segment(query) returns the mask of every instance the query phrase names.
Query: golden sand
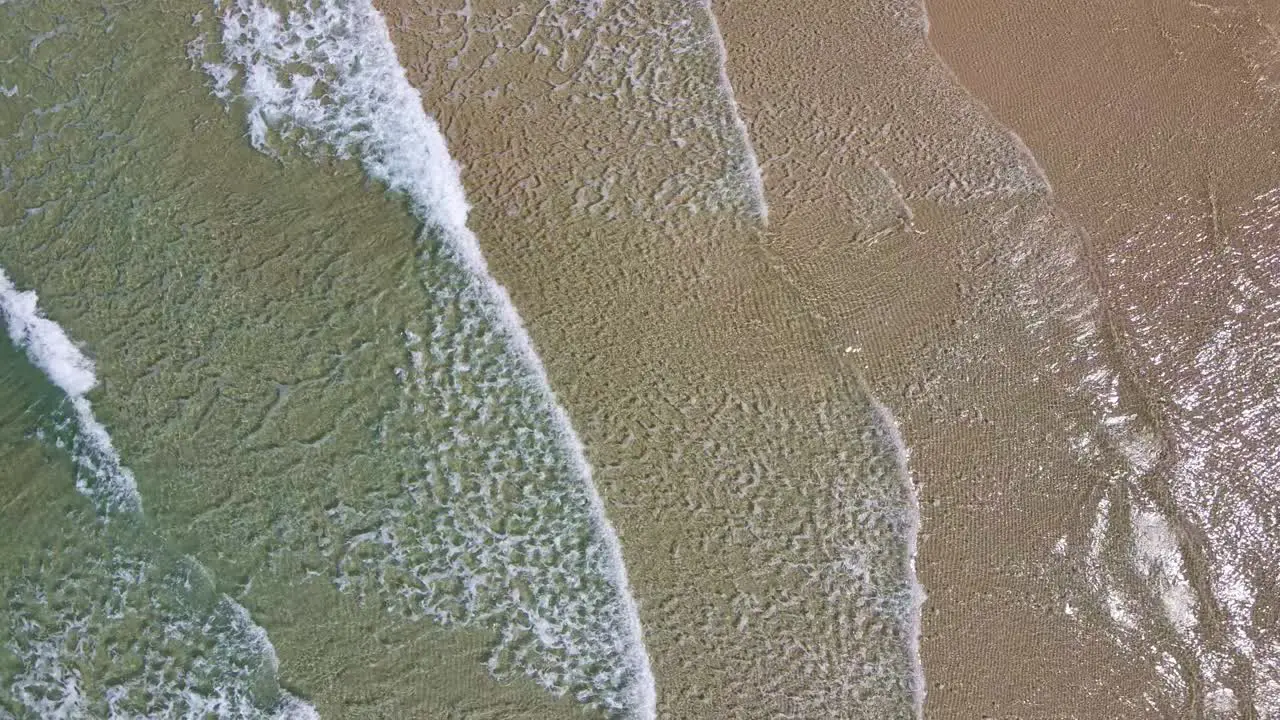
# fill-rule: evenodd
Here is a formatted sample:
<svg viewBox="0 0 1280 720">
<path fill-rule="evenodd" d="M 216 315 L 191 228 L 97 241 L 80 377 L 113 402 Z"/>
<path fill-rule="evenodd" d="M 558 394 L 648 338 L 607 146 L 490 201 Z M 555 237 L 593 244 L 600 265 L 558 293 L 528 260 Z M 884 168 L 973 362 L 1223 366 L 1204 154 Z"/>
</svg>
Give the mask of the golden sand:
<svg viewBox="0 0 1280 720">
<path fill-rule="evenodd" d="M 1155 465 L 1137 490 L 1170 510 L 1189 564 L 1189 580 L 1200 601 L 1198 636 L 1179 661 L 1198 667 L 1200 677 L 1171 701 L 1176 710 L 1203 716 L 1214 709 L 1215 684 L 1232 688 L 1239 712 L 1275 710 L 1280 682 L 1246 652 L 1215 681 L 1205 673 L 1205 656 L 1233 656 L 1234 632 L 1274 638 L 1274 609 L 1264 601 L 1249 612 L 1213 589 L 1215 567 L 1233 561 L 1265 588 L 1278 573 L 1272 551 L 1252 556 L 1248 546 L 1268 541 L 1263 536 L 1247 542 L 1226 511 L 1234 497 L 1265 513 L 1277 500 L 1268 488 L 1266 463 L 1275 441 L 1270 420 L 1253 428 L 1243 419 L 1257 414 L 1276 390 L 1261 366 L 1275 342 L 1266 327 L 1274 298 L 1275 249 L 1265 227 L 1275 219 L 1273 192 L 1280 174 L 1278 6 L 1251 2 L 1200 3 L 1080 2 L 1037 5 L 930 0 L 931 40 L 963 85 L 1020 135 L 1046 169 L 1058 206 L 1082 236 L 1082 256 L 1090 271 L 1132 411 L 1160 443 Z M 1204 350 L 1227 327 L 1255 359 L 1220 376 L 1220 362 Z M 1193 499 L 1186 469 L 1190 450 L 1203 447 L 1212 459 L 1201 472 L 1210 484 Z M 1192 391 L 1205 403 L 1190 426 L 1179 419 Z M 1190 519 L 1205 505 L 1215 508 L 1213 522 Z"/>
</svg>

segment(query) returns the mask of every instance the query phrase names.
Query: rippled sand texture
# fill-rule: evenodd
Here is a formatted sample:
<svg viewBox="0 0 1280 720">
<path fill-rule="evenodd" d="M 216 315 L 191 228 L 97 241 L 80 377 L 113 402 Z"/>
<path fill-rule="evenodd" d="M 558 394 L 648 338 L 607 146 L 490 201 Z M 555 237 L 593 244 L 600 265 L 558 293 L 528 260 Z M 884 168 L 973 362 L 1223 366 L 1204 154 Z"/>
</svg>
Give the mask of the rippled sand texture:
<svg viewBox="0 0 1280 720">
<path fill-rule="evenodd" d="M 749 216 L 764 216 L 758 168 L 728 96 L 709 14 L 698 3 L 607 3 L 589 1 L 545 5 L 493 2 L 379 4 L 401 50 L 401 58 L 432 113 L 440 116 L 447 133 L 456 127 L 458 140 L 472 137 L 457 112 L 503 120 L 511 137 L 498 151 L 511 162 L 509 172 L 485 183 L 468 183 L 469 192 L 512 214 L 551 210 L 541 205 L 547 192 L 570 192 L 572 217 L 666 221 L 708 212 L 731 212 Z M 553 152 L 555 169 L 569 182 L 556 190 L 539 187 L 550 179 L 513 163 L 518 158 Z M 603 113 L 613 117 L 616 135 L 604 136 L 587 120 Z M 560 131 L 554 142 L 540 142 L 539 129 L 557 124 Z M 636 196 L 639 187 L 650 193 Z"/>
<path fill-rule="evenodd" d="M 1098 438 L 1098 456 L 1081 452 L 1082 435 L 1098 435 L 1095 397 L 1079 390 L 1101 341 L 1086 331 L 1093 311 L 1078 299 L 1075 252 L 1083 240 L 1053 202 L 1052 181 L 1018 139 L 970 97 L 939 62 L 924 38 L 928 20 L 914 3 L 882 3 L 860 8 L 810 2 L 802 15 L 780 4 L 727 2 L 718 12 L 729 52 L 729 66 L 764 172 L 771 213 L 769 248 L 829 333 L 861 358 L 871 388 L 898 408 L 925 510 L 918 568 L 930 598 L 924 615 L 922 648 L 930 717 L 1160 717 L 1171 707 L 1143 696 L 1146 689 L 1160 687 L 1158 671 L 1115 650 L 1104 628 L 1080 625 L 1073 616 L 1088 591 L 1074 576 L 1084 571 L 1055 558 L 1059 538 L 1084 536 L 1094 519 L 1076 511 L 1127 459 L 1124 446 L 1109 437 Z"/>
<path fill-rule="evenodd" d="M 1083 631 L 1071 617 L 1069 572 L 1053 555 L 1059 537 L 1084 535 L 1093 519 L 1071 512 L 1110 472 L 1073 445 L 1091 417 L 1092 400 L 1076 391 L 1079 324 L 1055 316 L 1059 296 L 1042 297 L 1033 284 L 1044 262 L 1068 257 L 1078 238 L 1052 207 L 1045 181 L 1031 156 L 952 80 L 925 43 L 923 18 L 915 5 L 815 7 L 802 18 L 790 6 L 727 4 L 716 9 L 728 49 L 727 70 L 764 174 L 769 227 L 720 214 L 642 223 L 665 176 L 702 163 L 701 148 L 631 144 L 655 113 L 644 96 L 571 92 L 578 68 L 507 51 L 507 34 L 547 33 L 523 6 L 481 13 L 468 4 L 460 13 L 384 4 L 401 54 L 462 159 L 495 272 L 512 290 L 596 461 L 623 543 L 653 658 L 661 710 L 676 716 L 840 715 L 908 716 L 910 704 L 893 702 L 876 673 L 904 670 L 870 652 L 895 635 L 857 595 L 875 587 L 876 543 L 891 543 L 892 529 L 874 526 L 876 466 L 857 472 L 859 450 L 840 451 L 867 421 L 829 399 L 860 398 L 858 375 L 899 415 L 926 504 L 921 573 L 931 598 L 923 648 L 931 715 L 966 717 L 983 712 L 1128 718 L 1157 713 L 1140 694 L 1116 694 L 1116 686 L 1157 687 L 1157 673 L 1117 655 L 1102 630 Z M 625 167 L 630 184 L 617 186 L 603 204 L 583 204 L 584 166 L 600 177 Z M 850 477 L 861 508 L 849 515 L 840 481 Z M 627 28 L 662 15 L 648 7 Z M 632 6 L 618 3 L 601 11 L 624 15 Z"/>
<path fill-rule="evenodd" d="M 391 413 L 378 430 L 378 447 L 408 449 L 400 493 L 372 493 L 355 507 L 339 502 L 328 514 L 345 536 L 336 555 L 337 586 L 412 617 L 423 616 L 443 625 L 474 625 L 500 634 L 487 663 L 491 674 L 505 681 L 527 676 L 557 695 L 567 695 L 613 716 L 652 717 L 654 710 L 653 682 L 614 532 L 607 522 L 580 444 L 546 382 L 542 366 L 505 291 L 490 276 L 476 237 L 466 226 L 466 198 L 444 140 L 404 76 L 381 15 L 367 2 L 303 4 L 284 16 L 259 3 L 244 0 L 221 17 L 221 59 L 204 62 L 219 97 L 230 104 L 238 96 L 248 104 L 247 123 L 254 147 L 270 154 L 289 150 L 274 135 L 321 159 L 326 152 L 357 156 L 369 176 L 404 194 L 424 227 L 420 240 L 426 320 L 403 329 L 411 367 L 395 371 L 407 388 L 401 414 Z"/>
<path fill-rule="evenodd" d="M 1040 8 L 935 0 L 933 38 L 962 81 L 1020 134 L 1044 164 L 1063 205 L 1085 239 L 1079 255 L 1109 352 L 1098 360 L 1099 421 L 1129 437 L 1131 468 L 1095 490 L 1084 513 L 1096 513 L 1096 539 L 1065 551 L 1083 554 L 1102 609 L 1081 622 L 1110 628 L 1123 648 L 1162 668 L 1163 694 L 1172 709 L 1205 717 L 1280 717 L 1280 629 L 1275 598 L 1280 570 L 1277 481 L 1280 477 L 1276 330 L 1280 317 L 1280 214 L 1276 186 L 1280 173 L 1280 9 L 1266 2 L 1076 3 Z M 1122 579 L 1136 568 L 1143 582 Z"/>
<path fill-rule="evenodd" d="M 1276 695 L 1274 447 L 1277 198 L 1275 190 L 1276 17 L 1251 4 L 996 9 L 941 0 L 934 36 L 959 78 L 938 62 L 915 3 L 729 2 L 716 6 L 659 0 L 526 5 L 516 1 L 387 0 L 380 2 L 402 61 L 460 161 L 483 257 L 511 294 L 586 453 L 620 539 L 656 681 L 660 718 L 914 717 L 923 695 L 915 656 L 920 595 L 910 578 L 916 484 L 924 507 L 919 567 L 928 595 L 921 642 L 931 718 L 1266 716 Z M 189 557 L 209 569 L 160 618 L 228 630 L 229 663 L 255 708 L 269 707 L 280 688 L 255 684 L 265 655 L 251 624 L 216 601 L 223 596 L 271 634 L 282 684 L 328 717 L 449 716 L 582 717 L 582 704 L 625 717 L 636 686 L 606 641 L 578 654 L 574 637 L 608 638 L 621 598 L 604 568 L 587 485 L 561 486 L 568 457 L 538 396 L 510 365 L 510 341 L 478 307 L 476 257 L 421 229 L 441 222 L 392 170 L 395 145 L 429 146 L 411 133 L 378 131 L 379 106 L 307 91 L 335 77 L 298 66 L 333 50 L 306 33 L 355 38 L 347 4 L 297 4 L 321 20 L 279 37 L 265 5 L 222 3 L 252 44 L 238 65 L 275 62 L 255 87 L 284 97 L 278 113 L 253 113 L 251 92 L 218 68 L 221 16 L 204 2 L 157 12 L 143 5 L 88 6 L 0 2 L 12 56 L 0 72 L 0 261 L 100 363 L 92 410 L 135 475 L 149 525 L 109 560 L 75 554 L 110 535 L 91 524 L 25 554 L 41 573 L 5 589 L 14 608 L 59 599 L 70 633 L 23 636 L 21 648 L 66 647 L 86 628 L 115 637 L 115 625 L 71 623 L 90 605 L 145 626 L 131 608 L 148 594 L 116 577 L 151 562 L 158 582 L 181 577 Z M 22 442 L 20 478 L 72 478 L 39 435 L 26 409 L 0 426 Z M 191 660 L 146 633 L 160 673 Z M 409 198 L 389 194 L 332 152 L 343 149 Z M 88 578 L 54 596 L 39 586 L 77 568 Z M 6 513 L 39 506 L 40 490 L 17 492 Z M 570 631 L 558 634 L 525 610 L 537 607 Z M 367 78 L 368 56 L 344 70 Z"/>
<path fill-rule="evenodd" d="M 743 139 L 722 86 L 718 48 L 705 7 L 683 3 L 649 2 L 578 6 L 382 4 L 405 65 L 464 165 L 476 227 L 495 275 L 509 287 L 582 438 L 621 539 L 659 689 L 658 714 L 664 717 L 910 717 L 914 712 L 910 617 L 916 600 L 907 578 L 910 497 L 889 427 L 861 387 L 851 356 L 816 332 L 821 327 L 766 252 L 759 200 L 748 173 L 737 172 Z"/>
</svg>

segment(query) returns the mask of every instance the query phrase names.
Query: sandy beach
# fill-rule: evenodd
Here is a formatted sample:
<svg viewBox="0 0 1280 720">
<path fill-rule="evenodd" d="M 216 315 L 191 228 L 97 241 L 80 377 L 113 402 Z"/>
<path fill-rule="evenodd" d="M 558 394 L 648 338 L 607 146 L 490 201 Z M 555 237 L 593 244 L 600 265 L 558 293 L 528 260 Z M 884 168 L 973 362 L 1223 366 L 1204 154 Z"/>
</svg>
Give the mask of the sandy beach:
<svg viewBox="0 0 1280 720">
<path fill-rule="evenodd" d="M 924 9 L 906 1 L 866 7 L 725 2 L 712 8 L 655 2 L 536 11 L 514 2 L 451 5 L 382 1 L 400 58 L 462 165 L 475 229 L 494 277 L 508 287 L 580 436 L 620 540 L 655 676 L 660 718 L 911 717 L 910 635 L 898 621 L 907 588 L 893 584 L 905 561 L 902 487 L 887 434 L 878 430 L 873 397 L 897 417 L 923 513 L 917 567 L 927 593 L 921 642 L 928 718 L 1158 718 L 1251 700 L 1262 675 L 1230 663 L 1229 629 L 1215 621 L 1207 530 L 1185 520 L 1172 480 L 1172 443 L 1115 312 L 1104 261 L 1130 229 L 1153 219 L 1161 204 L 1205 195 L 1214 218 L 1257 197 L 1268 168 L 1249 164 L 1233 113 L 1262 118 L 1269 90 L 1248 74 L 1266 65 L 1244 39 L 1172 14 L 1153 30 L 1142 11 L 1002 14 L 963 6 Z M 1223 58 L 1230 83 L 1191 76 L 1194 53 Z M 1180 21 L 1204 35 L 1169 39 Z"/>
<path fill-rule="evenodd" d="M 780 262 L 772 238 L 748 201 L 724 200 L 721 136 L 667 125 L 651 96 L 705 97 L 687 88 L 719 79 L 714 57 L 677 66 L 674 79 L 592 98 L 592 67 L 576 61 L 619 35 L 644 37 L 645 19 L 582 19 L 588 43 L 566 42 L 567 66 L 495 47 L 509 40 L 475 32 L 488 24 L 522 38 L 536 22 L 514 5 L 477 7 L 470 23 L 446 24 L 415 4 L 383 6 L 405 65 L 455 147 L 474 205 L 472 220 L 496 277 L 511 290 L 557 390 L 581 435 L 621 541 L 655 673 L 660 717 L 746 718 L 839 716 L 908 717 L 912 714 L 904 628 L 893 620 L 894 609 L 876 607 L 875 590 L 853 583 L 841 565 L 854 552 L 868 578 L 892 588 L 905 567 L 905 548 L 895 507 L 903 505 L 901 477 L 887 452 L 892 444 L 873 429 L 874 412 L 860 385 L 850 335 L 834 337 Z M 709 17 L 692 5 L 683 19 L 668 17 L 678 6 L 653 3 L 635 11 L 658 27 L 680 21 L 709 50 Z M 698 122 L 724 128 L 712 109 L 686 108 Z M 474 52 L 451 69 L 449 49 L 470 42 Z M 601 151 L 621 138 L 636 150 L 621 157 Z M 664 193 L 674 177 L 688 196 L 669 199 Z"/>
<path fill-rule="evenodd" d="M 1101 483 L 1105 470 L 1077 462 L 1069 448 L 1075 428 L 1087 423 L 1088 409 L 1047 368 L 1071 365 L 1067 327 L 1032 333 L 1033 318 L 1051 317 L 1026 290 L 1037 281 L 1037 260 L 1053 257 L 1074 232 L 1055 205 L 1035 162 L 1009 133 L 957 84 L 924 42 L 924 20 L 910 4 L 853 14 L 846 8 L 811 6 L 805 14 L 846 20 L 789 24 L 782 39 L 773 30 L 783 7 L 726 3 L 720 13 L 734 76 L 767 172 L 777 245 L 835 333 L 856 337 L 867 361 L 869 382 L 900 408 L 925 511 L 919 568 L 930 597 L 924 618 L 923 658 L 929 682 L 928 717 L 1158 717 L 1137 692 L 1116 692 L 1117 687 L 1146 688 L 1156 683 L 1154 670 L 1135 665 L 1109 645 L 1101 629 L 1083 626 L 1071 617 L 1072 583 L 1052 558 L 1057 539 L 1078 536 L 1091 519 L 1072 510 Z M 903 223 L 876 238 L 877 226 L 857 204 L 878 188 L 882 208 L 895 208 Z M 795 82 L 795 66 L 813 68 L 806 83 Z M 763 50 L 776 42 L 790 49 L 784 56 Z"/>
<path fill-rule="evenodd" d="M 13 347 L 0 346 L 0 436 L 10 442 L 4 591 L 12 607 L 0 617 L 0 716 L 123 713 L 328 717 L 1020 719 L 1280 718 L 1280 490 L 1280 242 L 1280 11 L 1252 0 L 1038 4 L 965 0 L 838 2 L 615 0 L 527 4 L 517 0 L 328 0 L 280 5 L 247 0 L 161 11 L 147 6 L 47 7 L 0 1 L 14 60 L 4 69 L 0 200 L 0 310 Z M 114 481 L 138 495 L 132 510 L 94 505 Z"/>
<path fill-rule="evenodd" d="M 1153 498 L 1173 516 L 1200 609 L 1181 652 L 1196 677 L 1173 702 L 1181 711 L 1209 717 L 1270 717 L 1280 703 L 1274 600 L 1274 528 L 1276 459 L 1274 421 L 1257 420 L 1274 412 L 1276 387 L 1261 368 L 1274 364 L 1277 267 L 1273 230 L 1280 126 L 1277 122 L 1277 9 L 1260 3 L 1074 3 L 1043 7 L 930 0 L 931 41 L 965 87 L 1022 137 L 1044 167 L 1055 191 L 1055 201 L 1084 237 L 1081 252 L 1100 300 L 1127 403 L 1161 447 L 1152 468 L 1126 494 Z"/>
</svg>

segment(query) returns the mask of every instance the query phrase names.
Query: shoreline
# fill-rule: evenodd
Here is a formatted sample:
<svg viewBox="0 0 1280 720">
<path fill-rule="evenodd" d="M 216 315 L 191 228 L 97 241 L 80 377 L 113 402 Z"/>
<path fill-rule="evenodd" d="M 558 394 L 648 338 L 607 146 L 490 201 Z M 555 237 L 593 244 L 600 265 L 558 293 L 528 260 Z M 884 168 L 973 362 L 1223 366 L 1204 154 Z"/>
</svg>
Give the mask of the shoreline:
<svg viewBox="0 0 1280 720">
<path fill-rule="evenodd" d="M 1044 156 L 1063 207 L 1083 238 L 1079 251 L 1108 332 L 1107 371 L 1119 379 L 1120 404 L 1103 411 L 1125 425 L 1124 412 L 1137 417 L 1134 439 L 1153 448 L 1150 459 L 1135 459 L 1135 478 L 1105 493 L 1098 514 L 1104 529 L 1112 501 L 1143 508 L 1155 501 L 1181 538 L 1172 555 L 1190 576 L 1160 581 L 1192 592 L 1194 615 L 1166 613 L 1185 643 L 1174 649 L 1187 690 L 1167 689 L 1174 706 L 1204 712 L 1269 712 L 1266 663 L 1243 638 L 1262 638 L 1272 631 L 1262 607 L 1240 606 L 1232 598 L 1276 572 L 1266 560 L 1241 561 L 1270 546 L 1255 516 L 1280 500 L 1264 488 L 1269 434 L 1246 424 L 1227 431 L 1233 406 L 1266 406 L 1267 381 L 1215 366 L 1203 338 L 1227 330 L 1254 353 L 1274 352 L 1262 328 L 1270 314 L 1266 292 L 1242 293 L 1234 287 L 1237 275 L 1267 284 L 1267 256 L 1245 248 L 1267 247 L 1251 217 L 1274 215 L 1267 197 L 1279 177 L 1275 51 L 1267 49 L 1268 29 L 1280 13 L 1242 3 L 1169 5 L 1155 8 L 1132 2 L 1032 9 L 1010 5 L 997 9 L 963 0 L 928 0 L 936 17 L 929 40 L 963 86 Z M 1221 411 L 1188 415 L 1181 406 L 1192 391 Z M 1205 504 L 1233 517 L 1230 527 L 1210 520 Z M 1092 582 L 1117 583 L 1104 561 Z M 1244 562 L 1254 569 L 1232 579 L 1226 569 Z M 1206 468 L 1192 471 L 1194 457 L 1213 458 Z M 1118 647 L 1137 642 L 1115 629 Z M 1228 300 L 1238 309 L 1232 313 L 1213 309 Z M 1236 437 L 1257 438 L 1233 452 Z M 1197 283 L 1185 282 L 1187 269 L 1196 269 Z M 1139 536 L 1135 536 L 1135 557 L 1144 557 Z M 1245 321 L 1232 317 L 1249 308 Z"/>
<path fill-rule="evenodd" d="M 852 11 L 813 1 L 804 15 L 844 20 L 775 28 L 782 6 L 726 3 L 719 13 L 730 52 L 730 73 L 750 107 L 770 109 L 747 119 L 761 157 L 790 157 L 787 172 L 770 167 L 771 243 L 833 338 L 861 348 L 865 374 L 874 392 L 894 409 L 912 443 L 913 472 L 922 489 L 923 522 L 918 569 L 929 596 L 923 619 L 922 655 L 929 682 L 928 716 L 966 718 L 981 714 L 1113 718 L 1158 717 L 1139 695 L 1117 696 L 1117 685 L 1146 687 L 1155 674 L 1133 666 L 1098 632 L 1084 628 L 1070 616 L 1074 583 L 1051 559 L 1058 538 L 1085 535 L 1091 518 L 1065 513 L 1056 498 L 1103 483 L 1105 469 L 1081 463 L 1071 450 L 1071 433 L 1091 415 L 1088 404 L 1044 371 L 1047 366 L 1071 367 L 1070 328 L 1058 325 L 1026 292 L 1038 275 L 1037 257 L 1052 257 L 1074 238 L 1057 207 L 1048 177 L 1025 141 L 1007 132 L 942 65 L 924 33 L 929 22 L 890 7 Z M 790 51 L 780 58 L 766 48 L 782 45 Z M 801 85 L 792 81 L 798 71 L 812 78 Z M 831 62 L 832 47 L 843 48 L 838 62 Z"/>
<path fill-rule="evenodd" d="M 713 55 L 666 66 L 665 47 L 690 45 L 714 51 L 713 18 L 694 5 L 651 3 L 619 15 L 579 20 L 597 45 L 646 54 L 678 80 L 613 93 L 596 92 L 598 67 L 521 59 L 506 40 L 475 42 L 466 23 L 433 34 L 426 8 L 383 2 L 401 58 L 464 166 L 477 230 L 493 273 L 512 292 L 558 393 L 585 445 L 622 546 L 657 680 L 659 716 L 729 719 L 787 715 L 840 716 L 856 708 L 871 719 L 912 714 L 907 627 L 843 569 L 854 555 L 869 578 L 905 584 L 906 539 L 897 536 L 897 515 L 874 509 L 901 505 L 902 478 L 875 438 L 870 401 L 858 390 L 842 348 L 823 336 L 820 320 L 768 255 L 774 215 L 764 229 L 750 201 L 718 202 L 726 169 L 733 170 L 734 108 L 723 106 L 721 63 Z M 559 32 L 504 6 L 490 9 L 521 37 Z M 455 65 L 483 69 L 452 82 L 450 44 L 472 48 Z M 617 148 L 620 138 L 636 151 L 621 164 L 594 148 Z M 567 63 L 593 51 L 569 39 L 560 52 Z M 648 36 L 649 26 L 684 28 L 692 37 Z M 564 78 L 549 99 L 539 88 L 541 77 Z"/>
</svg>

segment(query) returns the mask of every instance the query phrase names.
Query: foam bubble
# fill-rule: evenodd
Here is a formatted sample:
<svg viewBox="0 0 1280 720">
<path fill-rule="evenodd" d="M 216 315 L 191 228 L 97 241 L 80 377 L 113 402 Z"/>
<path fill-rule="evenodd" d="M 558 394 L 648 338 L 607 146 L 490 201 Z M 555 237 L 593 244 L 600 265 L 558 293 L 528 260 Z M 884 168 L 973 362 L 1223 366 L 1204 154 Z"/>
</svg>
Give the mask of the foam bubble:
<svg viewBox="0 0 1280 720">
<path fill-rule="evenodd" d="M 169 576 L 158 589 L 150 579 L 155 567 L 143 554 L 120 552 L 103 535 L 105 524 L 116 514 L 137 515 L 142 509 L 133 473 L 124 466 L 105 427 L 95 418 L 86 395 L 97 383 L 93 365 L 58 324 L 42 315 L 35 291 L 19 292 L 0 267 L 0 311 L 12 341 L 68 396 L 77 430 L 70 450 L 77 467 L 77 489 L 92 501 L 98 514 L 87 531 L 103 540 L 80 547 L 59 547 L 59 558 L 29 565 L 47 573 L 40 584 L 27 580 L 5 595 L 10 624 L 5 649 L 21 661 L 13 673 L 0 672 L 10 697 L 34 716 L 55 720 L 99 716 L 111 717 L 270 718 L 274 720 L 311 720 L 319 717 L 309 705 L 281 691 L 266 712 L 254 694 L 265 673 L 273 682 L 278 668 L 275 653 L 263 629 L 252 622 L 246 609 L 224 595 L 209 614 L 176 589 L 191 584 Z M 117 682 L 90 682 L 81 666 L 82 659 L 98 652 L 112 656 L 119 665 L 134 660 L 143 669 Z M 167 650 L 174 643 L 202 649 L 186 662 Z M 144 628 L 142 638 L 132 641 L 120 640 L 132 625 Z M 208 576 L 206 570 L 190 559 L 188 571 Z M 172 594 L 163 604 L 156 593 L 166 589 Z M 107 557 L 92 554 L 93 550 L 109 549 Z"/>
<path fill-rule="evenodd" d="M 443 257 L 433 261 L 459 267 L 465 275 L 437 279 L 444 304 L 464 311 L 451 331 L 459 335 L 457 348 L 433 337 L 448 400 L 472 411 L 475 398 L 457 396 L 458 382 L 476 369 L 488 387 L 514 386 L 525 393 L 514 400 L 535 423 L 518 428 L 537 447 L 511 460 L 519 467 L 540 454 L 549 457 L 547 471 L 522 483 L 526 493 L 555 491 L 539 513 L 566 513 L 564 518 L 548 520 L 543 529 L 562 532 L 539 539 L 537 557 L 561 560 L 565 567 L 513 567 L 506 564 L 516 540 L 492 529 L 492 508 L 467 506 L 461 493 L 451 494 L 453 506 L 442 519 L 478 511 L 483 518 L 453 527 L 454 536 L 435 540 L 455 548 L 454 565 L 425 571 L 414 566 L 413 603 L 439 621 L 493 620 L 506 606 L 487 594 L 481 576 L 508 585 L 497 574 L 483 574 L 496 567 L 541 578 L 533 586 L 553 589 L 556 593 L 514 605 L 498 659 L 521 638 L 534 638 L 544 657 L 535 657 L 526 650 L 514 653 L 514 662 L 538 682 L 559 693 L 573 690 L 580 700 L 635 717 L 654 718 L 656 704 L 653 682 L 616 535 L 606 517 L 580 443 L 549 386 L 543 366 L 505 289 L 490 276 L 477 239 L 466 226 L 467 206 L 459 174 L 435 122 L 423 110 L 419 93 L 408 83 L 381 15 L 368 0 L 300 2 L 285 17 L 258 0 L 236 0 L 222 13 L 222 62 L 205 63 L 216 94 L 225 101 L 240 97 L 248 104 L 247 121 L 250 143 L 272 154 L 292 144 L 308 153 L 358 157 L 369 176 L 406 195 L 431 240 L 441 241 Z M 416 529 L 400 519 L 414 516 L 407 508 L 385 517 L 386 526 L 352 540 L 384 548 L 384 559 L 404 569 L 414 545 L 400 540 Z M 430 438 L 436 459 L 453 449 L 482 447 L 493 438 L 488 430 L 471 435 L 460 426 Z M 452 488 L 500 486 L 490 474 L 478 479 L 442 471 L 436 479 Z M 597 580 L 603 581 L 610 591 L 587 605 L 567 591 Z M 574 550 L 580 512 L 591 544 L 586 551 Z M 497 342 L 506 360 L 472 356 Z M 476 417 L 477 428 L 485 428 L 486 418 L 511 411 L 500 406 Z M 587 571 L 588 578 L 576 579 L 565 568 Z M 405 494 L 407 503 L 419 501 L 412 486 Z M 560 476 L 570 479 L 571 489 L 551 481 Z M 415 367 L 428 359 L 424 353 L 412 363 Z"/>
<path fill-rule="evenodd" d="M 476 240 L 465 227 L 468 209 L 458 167 L 447 151 L 446 143 L 434 120 L 423 111 L 420 93 L 409 84 L 396 56 L 383 17 L 367 2 L 340 3 L 329 1 L 304 2 L 285 18 L 268 5 L 252 0 L 237 0 L 223 13 L 223 62 L 203 65 L 213 79 L 215 94 L 226 100 L 237 94 L 249 103 L 247 118 L 251 143 L 259 150 L 271 151 L 277 146 L 268 139 L 268 129 L 308 150 L 329 149 L 344 159 L 356 155 L 370 176 L 409 196 L 417 217 L 449 234 L 460 256 L 476 273 L 486 270 Z M 309 73 L 287 73 L 286 67 L 306 67 Z M 231 88 L 237 77 L 241 80 L 238 90 Z"/>
<path fill-rule="evenodd" d="M 95 419 L 91 404 L 85 396 L 97 383 L 93 362 L 71 340 L 61 326 L 44 316 L 38 305 L 38 297 L 34 291 L 19 291 L 0 267 L 0 315 L 4 318 L 9 337 L 48 378 L 68 396 L 76 420 L 77 430 L 72 455 L 78 467 L 77 488 L 92 500 L 104 516 L 118 511 L 141 512 L 141 501 L 132 472 L 123 465 L 105 428 Z"/>
</svg>

